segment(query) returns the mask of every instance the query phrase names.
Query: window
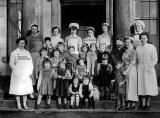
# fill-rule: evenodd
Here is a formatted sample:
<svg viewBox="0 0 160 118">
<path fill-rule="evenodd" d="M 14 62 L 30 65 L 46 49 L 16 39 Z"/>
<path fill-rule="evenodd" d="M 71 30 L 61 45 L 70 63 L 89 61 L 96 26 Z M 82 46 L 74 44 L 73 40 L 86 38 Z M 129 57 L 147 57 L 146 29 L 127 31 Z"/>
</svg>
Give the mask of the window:
<svg viewBox="0 0 160 118">
<path fill-rule="evenodd" d="M 16 49 L 16 43 L 15 43 L 17 38 L 20 37 L 21 37 L 22 33 L 22 8 L 23 0 L 8 0 L 7 6 L 8 8 L 8 54 L 15 49 Z"/>
<path fill-rule="evenodd" d="M 157 47 L 158 53 L 159 51 L 159 39 L 158 41 L 159 37 L 159 26 L 158 28 L 159 20 L 158 9 L 159 7 L 158 0 L 134 0 L 134 19 L 136 20 L 140 20 L 144 21 L 146 26 L 145 31 L 149 32 L 150 34 L 150 41 Z"/>
</svg>

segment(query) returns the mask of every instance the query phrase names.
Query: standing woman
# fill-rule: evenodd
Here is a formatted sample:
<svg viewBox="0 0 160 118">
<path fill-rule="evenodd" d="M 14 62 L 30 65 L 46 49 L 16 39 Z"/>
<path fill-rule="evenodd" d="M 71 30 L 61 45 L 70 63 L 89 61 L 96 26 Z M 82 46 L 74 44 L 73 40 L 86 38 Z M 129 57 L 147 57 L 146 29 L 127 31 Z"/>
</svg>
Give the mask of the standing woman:
<svg viewBox="0 0 160 118">
<path fill-rule="evenodd" d="M 80 37 L 77 35 L 79 27 L 80 26 L 76 23 L 71 23 L 69 24 L 69 28 L 71 32 L 72 33 L 68 36 L 67 36 L 65 40 L 66 48 L 68 51 L 68 47 L 73 46 L 74 46 L 75 50 L 75 54 L 79 54 L 79 53 L 81 49 L 82 44 L 82 40 L 81 37 Z"/>
<path fill-rule="evenodd" d="M 112 41 L 111 36 L 108 31 L 109 31 L 109 24 L 107 23 L 103 23 L 102 26 L 102 34 L 98 36 L 97 41 L 97 46 L 99 50 L 101 44 L 105 44 L 106 47 L 106 51 L 111 52 L 112 48 Z"/>
<path fill-rule="evenodd" d="M 23 99 L 23 107 L 24 109 L 28 109 L 27 105 L 26 104 L 27 99 L 27 95 L 32 93 L 33 91 L 32 82 L 32 78 L 33 66 L 32 59 L 30 53 L 26 50 L 24 48 L 27 42 L 24 38 L 19 38 L 16 40 L 17 48 L 17 49 L 12 52 L 11 55 L 9 64 L 12 70 L 11 80 L 9 94 L 15 95 L 17 103 L 17 108 L 18 110 L 22 110 L 22 107 L 20 101 L 20 97 L 24 98 Z"/>
<path fill-rule="evenodd" d="M 62 40 L 60 33 L 61 35 L 61 31 L 59 27 L 57 26 L 56 26 L 52 28 L 52 32 L 51 41 L 52 46 L 54 49 L 57 48 L 58 41 L 59 42 L 65 43 L 64 42 L 63 38 Z"/>
<path fill-rule="evenodd" d="M 130 36 L 129 38 L 125 38 L 125 43 L 126 49 L 124 53 L 123 52 L 122 60 L 124 64 L 124 69 L 125 69 L 123 73 L 125 76 L 125 81 L 127 82 L 126 89 L 126 94 L 127 106 L 127 110 L 131 110 L 135 109 L 135 102 L 139 101 L 138 100 L 137 89 L 137 77 L 136 62 L 136 52 L 133 48 L 132 40 L 133 40 Z"/>
<path fill-rule="evenodd" d="M 147 43 L 147 42 L 149 38 L 148 33 L 144 32 L 145 33 L 141 33 L 140 38 L 142 45 L 142 46 L 137 48 L 138 64 L 137 69 L 138 67 L 138 95 L 142 97 L 142 105 L 141 109 L 144 110 L 149 110 L 150 106 L 150 102 L 151 96 L 155 96 L 158 95 L 158 91 L 157 80 L 156 74 L 154 66 L 155 66 L 158 60 L 157 55 L 157 51 L 154 45 L 150 44 Z"/>
</svg>

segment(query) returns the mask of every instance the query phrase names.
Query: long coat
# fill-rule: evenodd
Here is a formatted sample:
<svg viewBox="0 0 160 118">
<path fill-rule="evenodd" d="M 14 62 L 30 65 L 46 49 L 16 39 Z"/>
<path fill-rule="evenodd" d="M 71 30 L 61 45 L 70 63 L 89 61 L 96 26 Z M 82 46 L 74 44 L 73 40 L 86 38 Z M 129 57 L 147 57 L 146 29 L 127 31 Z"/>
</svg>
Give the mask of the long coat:
<svg viewBox="0 0 160 118">
<path fill-rule="evenodd" d="M 10 88 L 9 93 L 15 95 L 22 95 L 31 94 L 33 92 L 32 81 L 31 76 L 32 78 L 33 66 L 32 59 L 30 53 L 26 50 L 21 50 L 17 48 L 16 50 L 11 53 L 10 62 L 11 63 L 9 63 L 12 70 L 11 80 L 10 84 Z"/>
<path fill-rule="evenodd" d="M 158 91 L 157 80 L 156 74 L 154 66 L 157 62 L 158 60 L 157 55 L 157 51 L 155 47 L 151 44 L 147 44 L 143 46 L 137 48 L 138 64 L 137 68 L 138 70 L 138 95 L 147 95 L 154 96 L 158 95 Z"/>
<path fill-rule="evenodd" d="M 136 61 L 136 51 L 133 49 L 128 49 L 130 50 L 126 50 L 123 54 L 122 58 L 124 65 L 125 70 L 126 70 L 130 67 L 129 66 L 131 67 L 128 72 L 125 78 L 127 83 L 126 88 L 126 99 L 130 101 L 138 101 L 137 88 L 137 76 Z"/>
</svg>

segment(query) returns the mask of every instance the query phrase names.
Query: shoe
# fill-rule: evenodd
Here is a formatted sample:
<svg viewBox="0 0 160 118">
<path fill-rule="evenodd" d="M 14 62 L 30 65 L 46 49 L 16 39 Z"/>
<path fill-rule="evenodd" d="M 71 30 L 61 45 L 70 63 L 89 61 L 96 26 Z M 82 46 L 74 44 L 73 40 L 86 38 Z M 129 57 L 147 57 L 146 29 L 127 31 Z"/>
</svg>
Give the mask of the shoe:
<svg viewBox="0 0 160 118">
<path fill-rule="evenodd" d="M 29 110 L 29 109 L 27 106 L 23 106 L 23 107 L 25 110 Z"/>
<path fill-rule="evenodd" d="M 67 104 L 64 104 L 63 107 L 63 109 L 68 109 L 67 106 Z"/>
<path fill-rule="evenodd" d="M 142 105 L 141 110 L 145 110 L 145 106 L 143 106 Z"/>
<path fill-rule="evenodd" d="M 137 108 L 135 106 L 131 106 L 130 109 L 131 110 L 133 110 Z"/>
<path fill-rule="evenodd" d="M 151 107 L 147 105 L 145 105 L 144 108 L 144 110 L 148 111 L 148 109 L 149 111 Z"/>
<path fill-rule="evenodd" d="M 57 107 L 60 111 L 62 109 L 62 105 L 60 104 L 58 104 Z"/>
<path fill-rule="evenodd" d="M 20 111 L 22 111 L 22 107 L 21 106 L 17 106 L 17 110 Z"/>
<path fill-rule="evenodd" d="M 76 106 L 75 109 L 79 109 L 79 106 Z"/>
<path fill-rule="evenodd" d="M 51 107 L 51 106 L 52 105 L 48 104 L 43 108 L 48 109 L 52 108 Z"/>
<path fill-rule="evenodd" d="M 36 110 L 40 109 L 40 105 L 36 104 L 35 107 Z"/>
</svg>

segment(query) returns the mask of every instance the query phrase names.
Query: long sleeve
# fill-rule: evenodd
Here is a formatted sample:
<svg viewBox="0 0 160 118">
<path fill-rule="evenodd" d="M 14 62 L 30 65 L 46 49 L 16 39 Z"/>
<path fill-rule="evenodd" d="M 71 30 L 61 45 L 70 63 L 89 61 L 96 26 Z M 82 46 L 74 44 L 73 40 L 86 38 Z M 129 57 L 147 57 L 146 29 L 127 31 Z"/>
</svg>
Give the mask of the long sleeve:
<svg viewBox="0 0 160 118">
<path fill-rule="evenodd" d="M 80 37 L 78 40 L 78 51 L 81 52 L 82 40 Z"/>
<path fill-rule="evenodd" d="M 153 65 L 156 65 L 158 60 L 157 53 L 157 51 L 155 47 L 153 45 L 152 55 L 151 56 L 151 60 Z"/>
<path fill-rule="evenodd" d="M 91 53 L 88 52 L 86 57 L 87 63 L 87 69 L 90 69 L 91 61 L 90 63 L 90 58 L 89 54 Z"/>
<path fill-rule="evenodd" d="M 82 96 L 82 84 L 80 84 L 79 91 L 79 95 Z"/>
</svg>

